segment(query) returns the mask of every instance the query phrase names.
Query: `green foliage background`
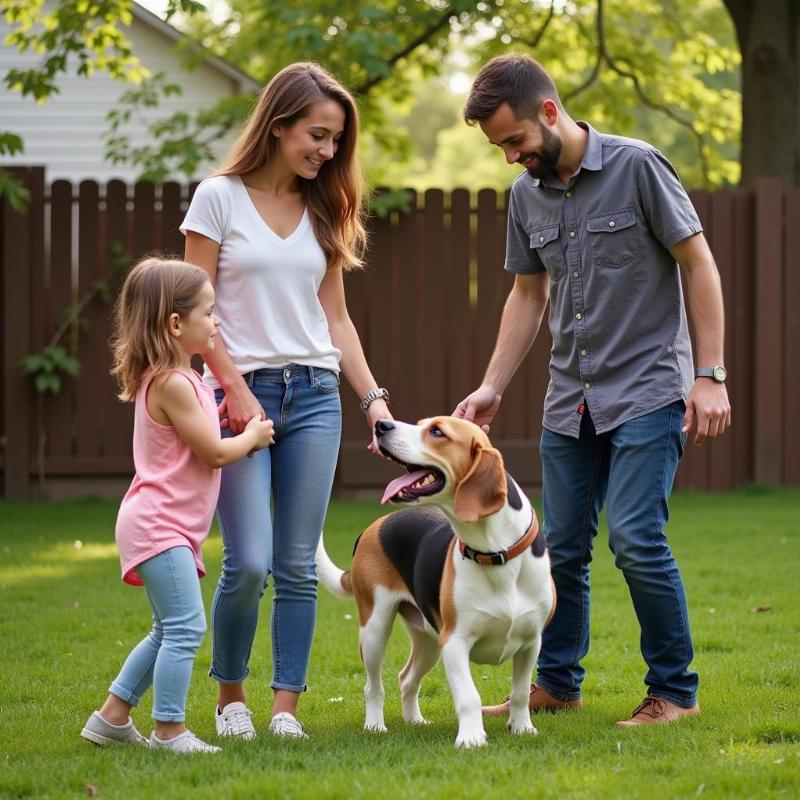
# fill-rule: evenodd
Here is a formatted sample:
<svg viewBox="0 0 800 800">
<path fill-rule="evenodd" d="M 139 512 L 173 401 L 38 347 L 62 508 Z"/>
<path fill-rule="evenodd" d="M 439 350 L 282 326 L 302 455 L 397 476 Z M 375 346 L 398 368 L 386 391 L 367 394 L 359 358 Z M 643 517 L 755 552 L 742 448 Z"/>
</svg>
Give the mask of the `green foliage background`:
<svg viewBox="0 0 800 800">
<path fill-rule="evenodd" d="M 551 71 L 569 112 L 602 130 L 650 140 L 672 159 L 688 186 L 711 188 L 738 183 L 741 120 L 740 57 L 733 26 L 722 0 L 372 0 L 347 4 L 337 0 L 228 0 L 228 12 L 220 16 L 194 0 L 169 0 L 168 18 L 189 35 L 181 48 L 189 66 L 211 51 L 264 83 L 282 67 L 296 60 L 314 60 L 326 66 L 356 93 L 363 116 L 365 162 L 372 185 L 506 188 L 515 175 L 475 130 L 467 129 L 459 115 L 466 92 L 452 92 L 451 78 L 471 78 L 487 58 L 502 52 L 521 51 L 532 54 Z M 174 174 L 193 175 L 209 158 L 215 142 L 244 119 L 254 98 L 228 99 L 214 107 L 162 117 L 152 128 L 152 145 L 134 148 L 126 135 L 126 123 L 137 108 L 152 108 L 175 88 L 161 75 L 151 75 L 138 61 L 124 35 L 131 18 L 131 0 L 62 0 L 53 10 L 37 0 L 0 0 L 0 9 L 13 28 L 6 45 L 43 54 L 34 70 L 10 69 L 4 78 L 8 88 L 42 103 L 58 90 L 58 75 L 72 68 L 87 76 L 100 69 L 135 86 L 110 116 L 106 147 L 109 159 L 135 164 L 146 179 L 161 180 Z M 18 153 L 25 144 L 12 131 L 0 131 L 0 155 Z M 19 204 L 22 200 L 0 173 L 0 189 Z"/>
</svg>

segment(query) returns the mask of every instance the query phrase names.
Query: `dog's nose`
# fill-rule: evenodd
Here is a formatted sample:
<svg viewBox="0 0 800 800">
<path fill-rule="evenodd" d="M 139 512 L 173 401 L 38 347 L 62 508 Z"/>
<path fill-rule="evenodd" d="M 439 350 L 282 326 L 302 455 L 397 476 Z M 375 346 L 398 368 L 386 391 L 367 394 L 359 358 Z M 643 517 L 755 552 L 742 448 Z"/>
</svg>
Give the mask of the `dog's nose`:
<svg viewBox="0 0 800 800">
<path fill-rule="evenodd" d="M 375 424 L 375 434 L 379 437 L 387 433 L 395 428 L 394 423 L 390 420 L 378 420 Z"/>
</svg>

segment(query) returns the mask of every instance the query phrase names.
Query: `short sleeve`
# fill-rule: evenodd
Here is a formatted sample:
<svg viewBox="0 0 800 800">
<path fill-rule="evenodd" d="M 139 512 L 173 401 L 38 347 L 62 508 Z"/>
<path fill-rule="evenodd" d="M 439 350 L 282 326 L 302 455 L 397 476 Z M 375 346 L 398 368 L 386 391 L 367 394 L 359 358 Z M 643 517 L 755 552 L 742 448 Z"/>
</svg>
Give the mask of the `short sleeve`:
<svg viewBox="0 0 800 800">
<path fill-rule="evenodd" d="M 228 229 L 228 214 L 225 199 L 217 180 L 207 179 L 199 184 L 191 201 L 185 217 L 180 227 L 180 231 L 185 235 L 189 231 L 198 233 L 211 239 L 219 244 L 223 242 Z"/>
<path fill-rule="evenodd" d="M 699 233 L 703 230 L 696 212 L 675 170 L 668 160 L 658 150 L 650 150 L 643 155 L 637 174 L 637 184 L 641 205 L 651 231 L 661 244 L 668 249 L 680 241 Z"/>
<path fill-rule="evenodd" d="M 512 187 L 510 198 L 507 225 L 506 255 L 504 269 L 509 272 L 520 274 L 531 274 L 543 272 L 546 270 L 538 256 L 530 245 L 530 236 L 521 222 L 519 216 L 516 196 L 517 184 Z"/>
</svg>

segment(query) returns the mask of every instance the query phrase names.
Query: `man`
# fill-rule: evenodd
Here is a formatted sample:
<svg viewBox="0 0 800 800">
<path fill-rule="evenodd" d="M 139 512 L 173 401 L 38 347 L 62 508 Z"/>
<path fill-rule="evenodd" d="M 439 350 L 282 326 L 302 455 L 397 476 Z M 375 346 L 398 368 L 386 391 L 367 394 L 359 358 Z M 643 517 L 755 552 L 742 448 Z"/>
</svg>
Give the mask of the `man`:
<svg viewBox="0 0 800 800">
<path fill-rule="evenodd" d="M 647 664 L 647 697 L 619 727 L 670 722 L 698 713 L 696 672 L 690 670 L 693 653 L 684 586 L 663 530 L 676 468 L 691 429 L 697 445 L 722 434 L 731 422 L 723 364 L 723 307 L 719 276 L 695 212 L 672 167 L 658 151 L 644 142 L 603 134 L 567 116 L 548 72 L 526 55 L 508 55 L 493 59 L 478 74 L 463 112 L 466 122 L 479 125 L 490 142 L 503 149 L 508 163 L 526 167 L 511 189 L 505 269 L 515 274 L 515 282 L 505 304 L 496 345 L 481 386 L 461 402 L 453 413 L 488 429 L 500 405 L 503 392 L 535 338 L 549 298 L 553 344 L 541 442 L 544 525 L 557 592 L 557 610 L 543 637 L 536 683 L 531 686 L 530 704 L 533 711 L 579 708 L 584 671 L 580 663 L 589 647 L 589 565 L 601 507 L 607 505 L 610 549 L 627 582 L 641 630 L 641 652 Z M 677 263 L 682 268 L 695 332 L 698 369 L 694 369 Z M 507 703 L 484 710 L 503 714 Z"/>
</svg>

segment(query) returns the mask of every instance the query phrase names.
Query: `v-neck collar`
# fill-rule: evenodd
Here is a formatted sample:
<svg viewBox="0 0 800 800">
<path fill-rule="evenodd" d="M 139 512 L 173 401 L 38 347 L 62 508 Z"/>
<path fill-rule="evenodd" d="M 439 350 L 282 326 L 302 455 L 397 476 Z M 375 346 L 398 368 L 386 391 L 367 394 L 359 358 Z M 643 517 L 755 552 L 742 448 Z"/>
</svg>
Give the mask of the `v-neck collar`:
<svg viewBox="0 0 800 800">
<path fill-rule="evenodd" d="M 282 237 L 274 231 L 259 212 L 240 174 L 233 176 L 241 188 L 248 206 L 259 221 L 267 233 L 271 237 L 282 247 L 287 247 L 293 243 L 297 238 L 303 234 L 308 224 L 308 208 L 304 206 L 302 217 L 293 231 L 286 238 Z"/>
</svg>

